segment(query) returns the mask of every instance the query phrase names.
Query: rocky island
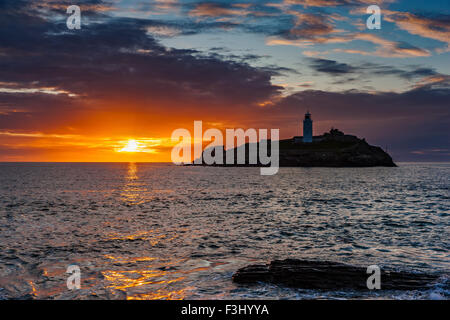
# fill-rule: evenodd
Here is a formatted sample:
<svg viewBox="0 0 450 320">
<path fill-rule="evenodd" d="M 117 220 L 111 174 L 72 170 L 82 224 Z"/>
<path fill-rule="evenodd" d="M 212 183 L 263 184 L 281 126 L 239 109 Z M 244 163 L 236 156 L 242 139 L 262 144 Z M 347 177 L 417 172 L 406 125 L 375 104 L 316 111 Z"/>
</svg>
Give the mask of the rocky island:
<svg viewBox="0 0 450 320">
<path fill-rule="evenodd" d="M 382 148 L 368 144 L 365 140 L 352 135 L 347 135 L 336 129 L 332 129 L 324 135 L 311 137 L 311 142 L 304 142 L 304 137 L 296 137 L 289 139 L 279 141 L 279 167 L 373 167 L 377 166 L 392 167 L 396 167 L 390 155 L 385 152 Z M 257 164 L 250 164 L 249 157 L 250 144 L 248 143 L 234 149 L 223 151 L 223 155 L 224 159 L 223 164 L 214 164 L 211 166 L 262 166 L 258 157 Z M 237 164 L 237 149 L 245 147 L 245 164 Z M 226 153 L 230 151 L 234 153 L 234 164 L 227 164 L 225 160 L 226 158 Z M 202 157 L 201 161 L 196 165 L 206 165 Z M 270 141 L 268 141 L 268 150 L 270 150 Z M 259 144 L 255 147 L 259 150 Z M 206 149 L 203 153 L 207 152 Z"/>
</svg>

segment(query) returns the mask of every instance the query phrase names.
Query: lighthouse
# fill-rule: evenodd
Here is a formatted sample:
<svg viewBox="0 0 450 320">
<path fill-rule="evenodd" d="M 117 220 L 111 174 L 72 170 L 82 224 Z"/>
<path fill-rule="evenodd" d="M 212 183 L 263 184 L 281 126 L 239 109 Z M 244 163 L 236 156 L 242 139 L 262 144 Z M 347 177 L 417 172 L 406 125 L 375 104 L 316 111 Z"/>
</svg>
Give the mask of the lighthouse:
<svg viewBox="0 0 450 320">
<path fill-rule="evenodd" d="M 305 113 L 305 118 L 303 121 L 303 143 L 312 143 L 313 141 L 313 125 L 311 117 L 311 115 L 308 110 L 306 114 Z"/>
</svg>

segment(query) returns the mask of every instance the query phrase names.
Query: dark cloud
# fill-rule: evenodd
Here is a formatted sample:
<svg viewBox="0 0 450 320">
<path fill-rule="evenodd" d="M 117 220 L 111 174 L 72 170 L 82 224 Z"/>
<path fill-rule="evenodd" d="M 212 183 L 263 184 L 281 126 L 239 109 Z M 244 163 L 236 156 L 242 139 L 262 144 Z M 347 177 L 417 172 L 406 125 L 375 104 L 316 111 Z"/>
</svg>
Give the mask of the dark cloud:
<svg viewBox="0 0 450 320">
<path fill-rule="evenodd" d="M 148 27 L 154 25 L 152 21 L 126 18 L 106 18 L 101 23 L 93 22 L 82 26 L 81 30 L 68 31 L 64 20 L 47 20 L 44 16 L 36 15 L 31 6 L 13 6 L 18 10 L 1 11 L 0 18 L 4 26 L 0 32 L 0 49 L 4 54 L 0 56 L 0 82 L 16 88 L 52 88 L 73 94 L 77 98 L 61 95 L 58 108 L 76 103 L 81 108 L 85 108 L 94 101 L 127 101 L 149 112 L 158 106 L 167 106 L 176 101 L 183 104 L 180 108 L 207 108 L 218 106 L 233 108 L 252 105 L 276 95 L 281 88 L 270 84 L 271 77 L 280 70 L 252 67 L 244 61 L 223 60 L 219 57 L 212 55 L 205 55 L 193 50 L 181 50 L 164 47 L 148 33 Z M 30 112 L 37 107 L 22 97 L 23 93 L 9 93 L 3 105 L 13 106 L 18 109 L 25 109 Z M 41 95 L 36 98 L 39 101 L 48 97 L 47 112 L 54 113 L 53 95 Z M 28 92 L 27 96 L 34 96 Z"/>
<path fill-rule="evenodd" d="M 76 98 L 70 97 L 66 94 L 22 93 L 0 93 L 0 130 L 25 131 L 44 131 L 71 125 L 78 117 L 81 110 L 89 110 L 89 107 L 85 101 Z"/>
<path fill-rule="evenodd" d="M 310 62 L 310 67 L 316 71 L 319 72 L 326 73 L 332 75 L 341 75 L 350 73 L 354 73 L 357 69 L 346 63 L 340 63 L 336 61 L 332 60 L 316 58 L 311 58 L 307 60 L 311 61 Z"/>
<path fill-rule="evenodd" d="M 432 68 L 420 66 L 407 66 L 402 69 L 394 66 L 371 63 L 370 62 L 351 65 L 333 60 L 318 58 L 308 58 L 307 61 L 310 68 L 317 72 L 324 73 L 334 76 L 348 76 L 345 80 L 345 82 L 361 80 L 362 75 L 365 79 L 376 76 L 393 76 L 410 81 L 426 78 L 442 76 L 446 77 Z M 336 80 L 334 84 L 342 83 L 343 80 Z"/>
<path fill-rule="evenodd" d="M 376 75 L 385 76 L 391 75 L 408 80 L 411 80 L 417 78 L 433 76 L 438 74 L 438 72 L 432 68 L 422 67 L 411 67 L 407 69 L 401 69 L 391 66 L 375 64 L 370 64 L 366 64 L 365 69 L 369 72 Z"/>
</svg>

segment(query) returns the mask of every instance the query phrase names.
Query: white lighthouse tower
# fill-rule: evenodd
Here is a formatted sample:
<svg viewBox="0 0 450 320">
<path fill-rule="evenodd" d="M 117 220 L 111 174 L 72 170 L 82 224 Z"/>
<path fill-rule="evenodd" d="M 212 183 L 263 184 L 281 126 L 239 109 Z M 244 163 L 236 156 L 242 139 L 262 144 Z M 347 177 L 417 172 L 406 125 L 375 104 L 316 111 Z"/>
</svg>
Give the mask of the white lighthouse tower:
<svg viewBox="0 0 450 320">
<path fill-rule="evenodd" d="M 308 110 L 306 114 L 305 113 L 305 118 L 303 121 L 303 143 L 312 143 L 313 141 L 313 125 L 311 117 L 311 115 Z"/>
</svg>

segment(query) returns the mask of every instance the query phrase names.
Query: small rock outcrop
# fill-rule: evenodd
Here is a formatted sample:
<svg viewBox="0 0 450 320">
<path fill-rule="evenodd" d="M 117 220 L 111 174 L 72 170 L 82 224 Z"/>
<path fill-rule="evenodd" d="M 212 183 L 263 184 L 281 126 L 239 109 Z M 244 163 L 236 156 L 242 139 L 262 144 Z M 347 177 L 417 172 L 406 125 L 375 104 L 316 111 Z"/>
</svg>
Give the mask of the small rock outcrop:
<svg viewBox="0 0 450 320">
<path fill-rule="evenodd" d="M 305 289 L 330 290 L 328 291 L 345 289 L 362 290 L 368 290 L 367 285 L 367 278 L 371 275 L 366 273 L 366 268 L 326 261 L 314 261 L 290 259 L 284 260 L 276 260 L 266 265 L 252 265 L 239 269 L 233 276 L 233 282 L 241 284 L 253 284 L 261 282 L 284 285 L 290 287 Z M 421 290 L 429 288 L 433 283 L 439 279 L 440 275 L 393 271 L 385 270 L 381 269 L 381 289 L 386 290 Z"/>
</svg>

